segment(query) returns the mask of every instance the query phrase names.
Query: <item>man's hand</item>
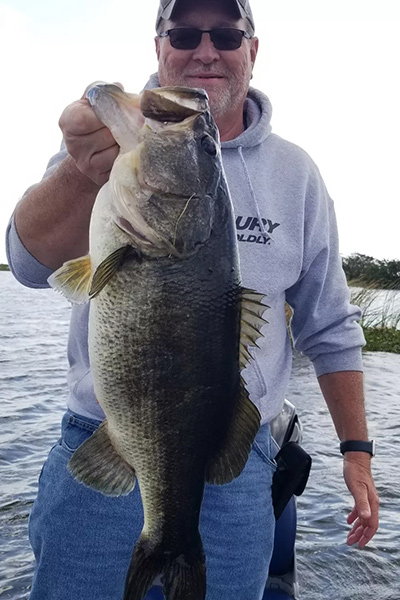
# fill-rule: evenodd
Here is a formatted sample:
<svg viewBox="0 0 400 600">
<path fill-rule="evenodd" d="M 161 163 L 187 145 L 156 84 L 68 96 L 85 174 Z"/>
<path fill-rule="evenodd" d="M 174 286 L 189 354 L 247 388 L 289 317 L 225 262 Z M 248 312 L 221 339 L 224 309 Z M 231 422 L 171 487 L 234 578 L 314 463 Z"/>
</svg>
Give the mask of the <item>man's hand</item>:
<svg viewBox="0 0 400 600">
<path fill-rule="evenodd" d="M 42 264 L 54 270 L 61 266 L 64 262 L 86 254 L 89 247 L 89 223 L 94 202 L 100 188 L 109 179 L 110 171 L 119 151 L 119 147 L 108 128 L 103 125 L 97 118 L 87 99 L 85 95 L 79 100 L 69 105 L 63 112 L 59 121 L 69 155 L 58 164 L 57 169 L 27 192 L 16 207 L 15 222 L 18 233 L 27 250 Z"/>
<path fill-rule="evenodd" d="M 119 147 L 109 129 L 98 119 L 86 98 L 86 89 L 84 96 L 66 107 L 59 120 L 59 125 L 62 131 L 68 152 L 74 160 L 79 171 L 99 186 L 101 186 L 108 181 L 111 169 L 119 151 Z"/>
<path fill-rule="evenodd" d="M 347 522 L 353 526 L 347 537 L 347 544 L 352 545 L 358 543 L 358 548 L 363 548 L 372 538 L 378 529 L 379 521 L 378 511 L 379 509 L 379 500 L 372 477 L 370 466 L 371 458 L 366 453 L 358 452 L 347 452 L 345 455 L 343 469 L 345 482 L 354 499 L 355 503 L 354 507 L 348 517 Z"/>
<path fill-rule="evenodd" d="M 363 373 L 357 371 L 332 372 L 321 376 L 318 380 L 333 420 L 339 440 L 369 440 L 365 415 L 364 398 Z M 344 477 L 346 484 L 354 499 L 355 505 L 346 522 L 353 525 L 347 539 L 349 545 L 357 543 L 361 549 L 370 541 L 377 530 L 379 521 L 378 514 L 379 502 L 370 467 L 371 459 L 370 454 L 363 452 L 346 452 L 344 456 Z"/>
</svg>

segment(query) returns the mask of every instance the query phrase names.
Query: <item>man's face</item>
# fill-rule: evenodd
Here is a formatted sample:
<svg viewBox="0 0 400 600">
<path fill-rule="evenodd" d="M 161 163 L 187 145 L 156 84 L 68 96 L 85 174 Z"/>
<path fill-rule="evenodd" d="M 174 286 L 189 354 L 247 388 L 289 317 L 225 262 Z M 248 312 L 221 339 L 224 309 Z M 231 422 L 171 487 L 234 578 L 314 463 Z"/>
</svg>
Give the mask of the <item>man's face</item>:
<svg viewBox="0 0 400 600">
<path fill-rule="evenodd" d="M 254 38 L 250 40 L 243 38 L 241 47 L 236 50 L 222 51 L 215 48 L 208 34 L 203 34 L 200 45 L 195 50 L 179 50 L 172 47 L 168 38 L 156 38 L 156 49 L 159 62 L 159 78 L 161 86 L 173 85 L 206 89 L 209 96 L 210 106 L 215 119 L 230 110 L 235 110 L 242 105 L 247 93 L 258 48 L 258 39 Z M 230 0 L 181 0 L 171 20 L 164 24 L 163 31 L 178 27 L 192 27 L 204 30 L 208 30 L 220 27 L 229 27 L 244 30 L 248 29 L 245 20 L 239 18 Z"/>
</svg>

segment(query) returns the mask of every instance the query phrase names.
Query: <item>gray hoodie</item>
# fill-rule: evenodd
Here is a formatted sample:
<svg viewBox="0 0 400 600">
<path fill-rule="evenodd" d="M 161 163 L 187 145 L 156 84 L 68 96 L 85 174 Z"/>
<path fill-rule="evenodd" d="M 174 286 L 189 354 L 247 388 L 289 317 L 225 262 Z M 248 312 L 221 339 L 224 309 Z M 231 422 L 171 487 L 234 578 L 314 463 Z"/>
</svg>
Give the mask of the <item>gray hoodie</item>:
<svg viewBox="0 0 400 600">
<path fill-rule="evenodd" d="M 259 340 L 260 348 L 252 351 L 254 359 L 243 372 L 251 398 L 260 410 L 264 423 L 280 413 L 291 369 L 292 351 L 285 318 L 285 300 L 292 308 L 291 332 L 296 349 L 309 357 L 313 363 L 317 376 L 336 371 L 362 370 L 361 347 L 365 344 L 362 331 L 357 322 L 360 316 L 359 308 L 349 304 L 349 293 L 340 260 L 334 207 L 316 165 L 303 150 L 272 133 L 270 124 L 272 109 L 268 98 L 259 91 L 251 88 L 246 101 L 244 115 L 246 129 L 237 139 L 222 143 L 222 158 L 235 210 L 243 286 L 265 293 L 269 308 L 265 315 L 268 321 L 262 330 L 264 337 Z M 73 411 L 91 418 L 104 419 L 104 413 L 95 398 L 88 354 L 88 304 L 72 308 L 68 350 L 68 407 Z M 11 219 L 7 232 L 7 254 L 10 267 L 16 278 L 24 285 L 35 288 L 48 287 L 47 279 L 52 272 L 36 260 L 24 247 Z M 63 147 L 50 161 L 44 177 L 49 176 L 67 154 Z M 153 75 L 147 87 L 156 87 L 157 79 Z"/>
</svg>

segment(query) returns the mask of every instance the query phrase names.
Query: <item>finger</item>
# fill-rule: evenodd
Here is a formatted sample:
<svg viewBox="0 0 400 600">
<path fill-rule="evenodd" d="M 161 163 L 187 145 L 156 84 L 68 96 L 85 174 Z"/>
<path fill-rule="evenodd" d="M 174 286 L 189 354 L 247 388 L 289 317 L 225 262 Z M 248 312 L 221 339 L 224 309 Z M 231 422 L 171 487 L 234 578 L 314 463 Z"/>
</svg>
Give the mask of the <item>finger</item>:
<svg viewBox="0 0 400 600">
<path fill-rule="evenodd" d="M 362 534 L 358 542 L 358 547 L 360 548 L 364 548 L 366 544 L 370 541 L 375 534 L 376 533 L 376 529 L 372 527 L 365 527 Z"/>
<path fill-rule="evenodd" d="M 355 507 L 354 506 L 352 510 L 350 513 L 347 518 L 347 522 L 348 524 L 352 524 L 356 519 L 358 516 L 357 511 Z"/>
<path fill-rule="evenodd" d="M 90 168 L 100 173 L 104 173 L 110 170 L 119 152 L 119 147 L 116 143 L 112 146 L 102 151 L 94 153 L 90 158 Z"/>
<path fill-rule="evenodd" d="M 368 497 L 367 488 L 363 487 L 354 490 L 353 495 L 355 503 L 355 506 L 353 510 L 355 510 L 360 518 L 365 520 L 371 518 L 371 509 Z"/>
<path fill-rule="evenodd" d="M 97 184 L 102 187 L 109 179 L 111 171 L 111 170 L 108 171 L 99 175 L 97 179 L 98 179 Z"/>
<path fill-rule="evenodd" d="M 68 135 L 73 136 L 86 135 L 94 132 L 104 127 L 104 125 L 98 118 L 93 110 L 90 106 L 87 100 L 81 99 L 71 104 L 65 108 L 59 120 L 59 125 L 65 137 Z"/>
<path fill-rule="evenodd" d="M 115 145 L 116 142 L 112 134 L 108 128 L 102 125 L 102 128 L 89 134 L 79 136 L 68 133 L 66 133 L 64 137 L 69 153 L 76 158 L 80 155 L 85 155 L 90 156 L 97 152 L 101 152 Z"/>
<path fill-rule="evenodd" d="M 360 540 L 362 536 L 364 531 L 364 526 L 361 524 L 357 524 L 359 525 L 354 526 L 352 530 L 348 533 L 347 539 L 347 543 L 348 545 L 352 545 L 356 543 Z"/>
<path fill-rule="evenodd" d="M 371 518 L 366 521 L 358 518 L 355 507 L 348 517 L 349 522 L 353 520 L 355 514 L 356 517 L 353 523 L 353 526 L 347 537 L 347 544 L 350 545 L 357 543 L 360 548 L 362 548 L 372 539 L 379 527 L 379 522 L 378 505 L 372 498 L 371 502 L 372 512 Z"/>
<path fill-rule="evenodd" d="M 103 151 L 93 154 L 90 158 L 89 165 L 87 166 L 77 164 L 78 168 L 93 180 L 97 185 L 102 186 L 108 181 L 113 163 L 119 152 L 119 146 L 115 143 L 114 146 Z"/>
<path fill-rule="evenodd" d="M 347 537 L 347 545 L 353 545 L 357 543 L 359 548 L 364 548 L 366 544 L 370 541 L 376 532 L 376 528 L 371 526 L 360 525 L 360 526 L 350 532 Z"/>
</svg>

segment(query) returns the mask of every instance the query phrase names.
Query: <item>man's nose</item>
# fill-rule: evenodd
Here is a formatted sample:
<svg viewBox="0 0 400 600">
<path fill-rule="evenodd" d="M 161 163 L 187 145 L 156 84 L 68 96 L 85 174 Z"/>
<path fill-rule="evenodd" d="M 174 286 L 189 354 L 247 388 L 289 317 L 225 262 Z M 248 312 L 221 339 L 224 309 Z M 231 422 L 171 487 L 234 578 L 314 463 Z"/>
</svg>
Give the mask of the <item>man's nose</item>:
<svg viewBox="0 0 400 600">
<path fill-rule="evenodd" d="M 208 64 L 220 59 L 220 54 L 213 44 L 209 33 L 203 33 L 199 46 L 194 50 L 193 57 L 194 60 L 198 60 L 206 64 Z"/>
</svg>

